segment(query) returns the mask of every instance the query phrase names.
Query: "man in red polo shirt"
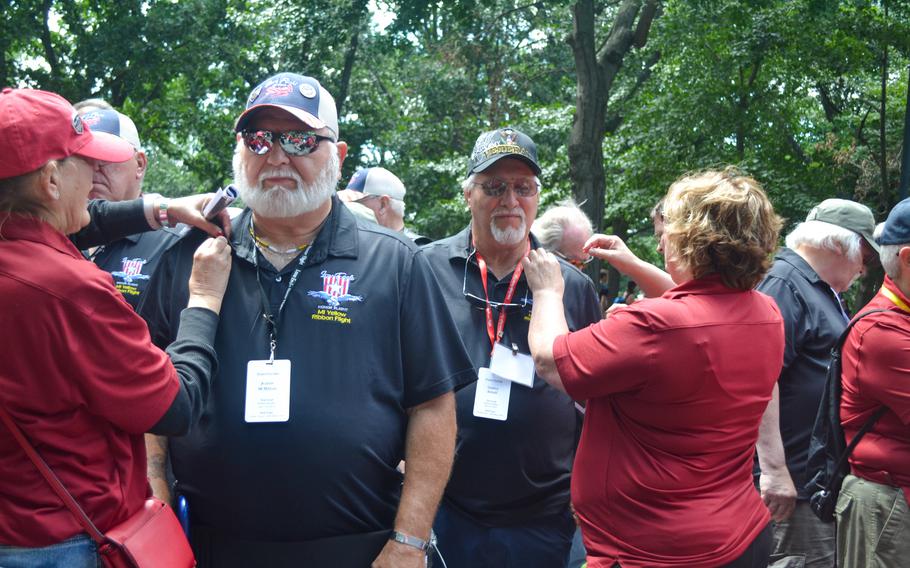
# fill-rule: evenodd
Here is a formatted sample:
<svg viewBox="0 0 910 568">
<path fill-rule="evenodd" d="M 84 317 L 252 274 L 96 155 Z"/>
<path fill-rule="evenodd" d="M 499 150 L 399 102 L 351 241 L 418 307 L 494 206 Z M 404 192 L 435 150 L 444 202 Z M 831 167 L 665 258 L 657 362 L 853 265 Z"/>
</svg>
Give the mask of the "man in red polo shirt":
<svg viewBox="0 0 910 568">
<path fill-rule="evenodd" d="M 888 310 L 866 316 L 851 329 L 843 349 L 841 420 L 848 443 L 876 410 L 884 406 L 888 409 L 856 446 L 850 458 L 851 474 L 846 477 L 837 504 L 837 557 L 840 568 L 905 565 L 910 555 L 910 513 L 908 509 L 910 486 L 910 317 L 910 197 L 897 204 L 888 216 L 877 242 L 881 245 L 880 256 L 886 275 L 882 288 L 860 313 L 875 309 Z"/>
</svg>

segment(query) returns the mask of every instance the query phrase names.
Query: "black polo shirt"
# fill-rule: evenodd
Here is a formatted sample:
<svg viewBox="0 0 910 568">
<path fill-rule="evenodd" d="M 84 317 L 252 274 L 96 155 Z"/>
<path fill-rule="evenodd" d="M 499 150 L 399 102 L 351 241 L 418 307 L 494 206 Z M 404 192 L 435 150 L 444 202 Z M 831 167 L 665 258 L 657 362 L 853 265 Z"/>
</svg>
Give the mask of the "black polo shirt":
<svg viewBox="0 0 910 568">
<path fill-rule="evenodd" d="M 408 409 L 442 395 L 473 379 L 473 374 L 452 319 L 439 300 L 440 291 L 422 252 L 403 236 L 373 224 L 358 221 L 334 196 L 332 211 L 316 239 L 288 300 L 280 325 L 276 358 L 291 360 L 290 419 L 285 423 L 245 423 L 244 416 L 247 361 L 269 359 L 269 340 L 262 313 L 248 209 L 232 221 L 233 261 L 215 345 L 220 360 L 213 391 L 199 425 L 186 437 L 170 439 L 170 453 L 179 490 L 188 496 L 193 523 L 248 541 L 300 541 L 392 529 L 402 478 L 395 468 L 404 455 Z M 205 236 L 194 231 L 165 253 L 138 310 L 148 322 L 153 340 L 162 347 L 174 339 L 180 310 L 185 305 L 193 252 Z M 274 315 L 277 311 L 298 261 L 278 272 L 259 254 L 262 284 Z"/>
<path fill-rule="evenodd" d="M 444 497 L 446 503 L 481 523 L 493 526 L 510 525 L 565 511 L 569 502 L 570 474 L 581 423 L 573 401 L 535 376 L 532 389 L 519 385 L 512 385 L 507 420 L 503 421 L 474 417 L 475 382 L 456 393 L 459 433 L 453 472 Z M 463 289 L 480 298 L 484 297 L 479 269 L 472 251 L 469 227 L 459 233 L 426 246 L 424 250 L 440 284 L 446 302 L 476 369 L 489 366 L 491 345 L 487 334 L 484 304 L 463 294 Z M 575 331 L 598 321 L 601 316 L 597 294 L 591 280 L 569 264 L 560 260 L 565 284 L 564 306 L 569 329 Z M 525 303 L 524 308 L 512 308 L 507 316 L 503 339 L 506 345 L 516 344 L 522 353 L 529 353 L 527 337 L 533 300 L 523 275 L 519 280 L 512 303 Z M 488 270 L 490 300 L 502 302 L 511 279 L 511 273 L 500 281 Z M 499 312 L 493 309 L 494 322 L 498 322 Z M 532 247 L 538 246 L 532 235 Z"/>
<path fill-rule="evenodd" d="M 162 254 L 180 238 L 180 233 L 173 229 L 164 229 L 131 235 L 105 246 L 101 246 L 86 255 L 95 264 L 112 275 L 115 286 L 134 309 L 138 306 L 142 294 L 146 289 Z"/>
<path fill-rule="evenodd" d="M 827 368 L 832 348 L 847 325 L 846 317 L 832 288 L 824 282 L 805 260 L 791 249 L 781 247 L 770 270 L 756 289 L 774 298 L 780 310 L 784 321 L 786 341 L 782 371 L 778 381 L 780 401 L 780 428 L 789 472 L 797 489 L 799 500 L 808 499 L 805 474 L 811 432 L 825 385 Z M 756 476 L 760 473 L 756 464 Z"/>
</svg>

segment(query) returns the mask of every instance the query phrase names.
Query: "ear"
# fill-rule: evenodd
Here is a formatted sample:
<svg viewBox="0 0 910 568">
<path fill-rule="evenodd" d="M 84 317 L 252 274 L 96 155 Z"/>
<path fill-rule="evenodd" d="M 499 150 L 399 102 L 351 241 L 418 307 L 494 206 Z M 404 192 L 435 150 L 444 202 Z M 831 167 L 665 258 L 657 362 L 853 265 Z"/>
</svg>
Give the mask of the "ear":
<svg viewBox="0 0 910 568">
<path fill-rule="evenodd" d="M 390 207 L 390 202 L 391 198 L 387 195 L 383 195 L 381 196 L 380 197 L 380 210 L 383 211 L 389 207 Z"/>
<path fill-rule="evenodd" d="M 338 150 L 339 166 L 338 179 L 341 179 L 341 168 L 347 155 L 348 150 L 348 146 L 345 141 L 340 141 L 335 143 Z"/>
<path fill-rule="evenodd" d="M 45 203 L 49 203 L 59 200 L 61 195 L 61 182 L 62 174 L 57 161 L 51 160 L 40 169 L 37 178 L 36 188 L 37 194 L 40 200 Z"/>
<path fill-rule="evenodd" d="M 902 248 L 898 251 L 898 255 L 900 260 L 900 264 L 906 268 L 904 269 L 910 268 L 910 245 Z"/>
<path fill-rule="evenodd" d="M 145 174 L 147 169 L 148 163 L 147 155 L 143 152 L 139 151 L 136 156 L 138 165 L 137 174 L 137 179 L 141 179 Z"/>
</svg>

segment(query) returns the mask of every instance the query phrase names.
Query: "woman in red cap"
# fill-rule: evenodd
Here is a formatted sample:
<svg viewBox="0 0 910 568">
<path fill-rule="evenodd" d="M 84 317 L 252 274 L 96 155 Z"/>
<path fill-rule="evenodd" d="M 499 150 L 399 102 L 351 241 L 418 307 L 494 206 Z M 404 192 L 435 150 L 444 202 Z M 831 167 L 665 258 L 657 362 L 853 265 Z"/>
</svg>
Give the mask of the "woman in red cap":
<svg viewBox="0 0 910 568">
<path fill-rule="evenodd" d="M 212 344 L 230 264 L 230 251 L 224 238 L 207 239 L 196 253 L 188 306 L 181 316 L 180 335 L 166 355 L 151 344 L 146 326 L 116 290 L 109 275 L 86 260 L 66 236 L 84 229 L 91 221 L 87 206 L 94 171 L 105 162 L 122 162 L 133 156 L 132 146 L 116 137 L 89 131 L 68 101 L 53 93 L 29 89 L 4 89 L 0 95 L 0 359 L 0 405 L 101 533 L 126 520 L 142 508 L 149 493 L 143 432 L 176 435 L 184 433 L 199 418 L 209 393 L 216 359 Z M 94 544 L 5 426 L 0 423 L 0 567 L 15 568 L 38 566 L 96 567 L 100 561 Z M 162 215 L 164 220 L 201 220 L 184 201 Z M 149 217 L 139 203 L 133 224 Z M 118 230 L 108 225 L 100 234 Z"/>
</svg>

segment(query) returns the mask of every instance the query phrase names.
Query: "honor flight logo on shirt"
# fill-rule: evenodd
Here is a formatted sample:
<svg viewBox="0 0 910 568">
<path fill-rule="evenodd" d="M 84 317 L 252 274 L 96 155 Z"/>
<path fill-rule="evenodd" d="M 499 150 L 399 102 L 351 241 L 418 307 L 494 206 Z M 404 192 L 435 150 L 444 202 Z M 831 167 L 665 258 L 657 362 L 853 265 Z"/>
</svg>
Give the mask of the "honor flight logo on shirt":
<svg viewBox="0 0 910 568">
<path fill-rule="evenodd" d="M 138 281 L 143 280 L 149 280 L 150 276 L 142 273 L 142 269 L 149 260 L 141 258 L 131 258 L 124 257 L 122 260 L 122 266 L 120 271 L 115 271 L 111 272 L 116 287 L 122 294 L 127 295 L 136 296 L 140 294 L 138 285 Z"/>
<path fill-rule="evenodd" d="M 341 304 L 348 302 L 361 302 L 364 297 L 355 295 L 349 293 L 350 283 L 355 280 L 355 276 L 343 272 L 331 274 L 324 270 L 321 274 L 323 281 L 323 289 L 309 291 L 308 295 L 325 302 L 317 306 L 317 311 L 310 317 L 314 320 L 329 321 L 344 324 L 350 324 L 351 320 L 348 314 L 348 308 Z"/>
</svg>

